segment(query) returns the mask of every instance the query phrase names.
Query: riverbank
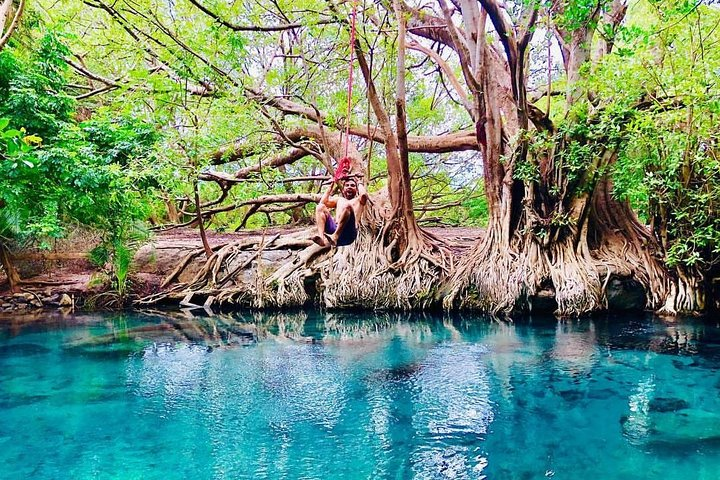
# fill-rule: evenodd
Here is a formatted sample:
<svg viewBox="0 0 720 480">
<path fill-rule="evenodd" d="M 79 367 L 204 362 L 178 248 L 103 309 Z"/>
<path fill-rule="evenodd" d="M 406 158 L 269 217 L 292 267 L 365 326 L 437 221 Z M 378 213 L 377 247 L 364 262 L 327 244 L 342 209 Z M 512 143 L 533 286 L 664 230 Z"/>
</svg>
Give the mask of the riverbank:
<svg viewBox="0 0 720 480">
<path fill-rule="evenodd" d="M 93 299 L 108 292 L 108 283 L 103 271 L 88 260 L 88 252 L 98 240 L 85 232 L 59 242 L 50 251 L 30 250 L 17 254 L 13 259 L 24 281 L 22 292 L 10 292 L 4 275 L 0 272 L 0 312 L 20 312 L 46 308 L 92 308 Z M 138 299 L 158 293 L 170 284 L 190 282 L 205 265 L 206 258 L 202 250 L 202 243 L 197 230 L 185 228 L 154 232 L 151 239 L 137 250 L 131 269 L 129 288 L 131 299 Z M 249 230 L 233 233 L 220 233 L 208 232 L 208 240 L 212 249 L 216 251 L 228 245 L 242 245 L 247 255 L 239 257 L 237 261 L 253 260 L 246 266 L 250 272 L 260 265 L 265 272 L 277 270 L 301 250 L 311 245 L 312 229 L 305 227 L 286 227 L 261 230 Z M 428 228 L 430 232 L 452 245 L 456 255 L 463 255 L 483 233 L 483 228 Z M 184 268 L 170 279 L 173 272 L 185 260 Z M 258 248 L 262 245 L 270 248 Z"/>
<path fill-rule="evenodd" d="M 382 294 L 383 284 L 378 292 L 367 292 L 372 298 L 364 298 L 353 292 L 342 292 L 346 297 L 338 297 L 336 291 L 328 301 L 328 289 L 336 273 L 342 271 L 353 255 L 363 254 L 362 247 L 347 251 L 331 252 L 316 246 L 309 240 L 313 233 L 312 228 L 292 228 L 286 227 L 230 233 L 208 233 L 208 240 L 214 255 L 208 260 L 196 230 L 187 228 L 156 232 L 151 239 L 136 251 L 130 273 L 127 298 L 121 303 L 110 287 L 109 276 L 88 260 L 88 250 L 98 242 L 85 233 L 57 243 L 51 251 L 25 251 L 14 258 L 25 284 L 20 292 L 10 292 L 0 276 L 0 313 L 16 313 L 42 309 L 76 309 L 93 310 L 134 305 L 144 307 L 164 303 L 173 308 L 202 308 L 219 311 L 241 308 L 282 308 L 316 306 L 332 308 L 378 308 L 373 298 Z M 641 285 L 631 278 L 610 277 L 605 282 L 606 311 L 643 310 L 646 302 L 646 294 Z M 458 262 L 485 233 L 480 228 L 429 228 L 428 232 L 445 244 Z M 556 311 L 555 289 L 549 284 L 528 299 L 529 311 L 550 313 Z M 438 296 L 428 299 L 425 307 L 414 305 L 379 308 L 402 309 L 434 308 L 442 305 Z M 352 281 L 361 285 L 382 282 L 376 278 L 360 275 Z M 430 295 L 436 295 L 441 288 L 438 283 L 426 286 Z M 718 299 L 711 298 L 709 304 L 717 303 Z"/>
</svg>

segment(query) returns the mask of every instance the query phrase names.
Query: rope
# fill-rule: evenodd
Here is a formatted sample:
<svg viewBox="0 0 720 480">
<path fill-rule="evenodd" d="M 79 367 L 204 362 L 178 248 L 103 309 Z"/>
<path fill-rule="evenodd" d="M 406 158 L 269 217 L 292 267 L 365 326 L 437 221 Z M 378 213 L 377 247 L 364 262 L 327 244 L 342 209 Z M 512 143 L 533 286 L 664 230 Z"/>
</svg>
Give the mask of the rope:
<svg viewBox="0 0 720 480">
<path fill-rule="evenodd" d="M 346 129 L 344 143 L 344 157 L 348 157 L 349 147 L 349 140 L 350 118 L 352 106 L 353 76 L 353 68 L 355 47 L 356 29 L 357 0 L 353 0 L 353 8 L 351 16 L 350 45 L 350 56 L 348 70 L 349 74 L 347 106 L 346 123 Z"/>
<path fill-rule="evenodd" d="M 353 0 L 353 5 L 351 17 L 350 42 L 350 55 L 348 69 L 348 91 L 346 117 L 346 124 L 344 142 L 344 155 L 338 162 L 335 170 L 334 179 L 336 181 L 347 175 L 351 168 L 351 160 L 348 156 L 349 152 L 349 139 L 350 119 L 352 108 L 353 74 L 354 70 L 353 66 L 354 60 L 356 32 L 357 0 Z"/>
</svg>

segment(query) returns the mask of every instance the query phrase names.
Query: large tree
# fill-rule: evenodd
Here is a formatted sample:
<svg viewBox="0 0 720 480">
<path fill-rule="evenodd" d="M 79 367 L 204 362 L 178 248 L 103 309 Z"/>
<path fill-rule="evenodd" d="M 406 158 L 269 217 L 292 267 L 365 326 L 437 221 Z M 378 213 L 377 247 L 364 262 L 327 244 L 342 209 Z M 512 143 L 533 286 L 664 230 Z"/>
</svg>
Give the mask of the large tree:
<svg viewBox="0 0 720 480">
<path fill-rule="evenodd" d="M 633 81 L 626 85 L 629 91 L 600 96 L 588 78 L 612 51 L 618 33 L 622 28 L 627 6 L 623 1 L 511 2 L 502 4 L 494 0 L 440 2 L 442 13 L 406 6 L 413 33 L 446 45 L 456 52 L 472 102 L 466 108 L 474 121 L 485 168 L 485 186 L 490 209 L 489 232 L 454 274 L 445 303 L 494 311 L 507 311 L 529 308 L 540 289 L 553 290 L 560 314 L 578 314 L 606 307 L 606 286 L 613 277 L 634 279 L 645 288 L 648 308 L 670 311 L 702 309 L 707 282 L 677 270 L 669 271 L 663 263 L 662 248 L 653 232 L 640 223 L 627 201 L 618 200 L 612 193 L 611 169 L 625 146 L 626 129 L 644 109 L 659 112 L 684 107 L 694 92 L 661 90 L 661 79 L 637 89 Z M 548 56 L 557 42 L 564 68 L 565 101 L 545 110 L 534 104 L 528 83 L 532 80 L 529 54 L 534 35 L 543 29 L 549 39 Z M 672 21 L 686 17 L 699 6 L 686 4 L 666 5 L 678 13 Z M 660 58 L 656 64 L 644 65 L 644 79 L 663 75 Z M 712 35 L 713 23 L 703 31 L 698 18 L 695 35 Z M 555 95 L 550 76 L 543 95 Z M 658 44 L 655 57 L 668 52 Z M 706 38 L 695 39 L 699 50 Z"/>
<path fill-rule="evenodd" d="M 645 289 L 649 309 L 701 310 L 710 277 L 708 266 L 667 265 L 669 215 L 658 215 L 651 230 L 640 222 L 627 199 L 633 188 L 621 192 L 613 186 L 613 169 L 629 157 L 628 138 L 642 116 L 653 122 L 669 112 L 687 111 L 691 102 L 705 99 L 709 106 L 717 91 L 714 82 L 693 77 L 706 90 L 668 88 L 668 76 L 677 76 L 677 38 L 667 37 L 681 26 L 704 63 L 711 63 L 711 52 L 703 47 L 715 33 L 712 22 L 701 19 L 698 5 L 679 2 L 659 9 L 655 2 L 641 3 L 637 12 L 650 26 L 629 25 L 624 1 L 553 1 L 439 0 L 435 3 L 392 1 L 341 3 L 318 1 L 227 4 L 213 1 L 91 0 L 68 10 L 74 22 L 84 28 L 67 61 L 81 79 L 78 96 L 93 107 L 128 99 L 135 114 L 150 115 L 183 142 L 193 130 L 192 175 L 214 185 L 215 197 L 202 203 L 188 196 L 180 205 L 192 223 L 244 206 L 249 214 L 292 208 L 317 199 L 323 175 L 332 174 L 333 160 L 343 156 L 348 133 L 354 172 L 377 172 L 377 143 L 383 146 L 386 187 L 376 196 L 355 246 L 327 257 L 319 268 L 327 306 L 357 305 L 402 308 L 428 305 L 442 299 L 446 306 L 505 312 L 528 309 L 542 290 L 552 291 L 561 316 L 605 308 L 607 284 L 614 278 L 635 280 Z M 458 266 L 446 245 L 417 226 L 409 160 L 414 153 L 435 154 L 479 150 L 489 211 L 488 231 Z M 273 277 L 276 303 L 300 302 L 305 298 L 301 284 L 315 274 L 305 267 L 322 252 L 311 246 L 294 266 Z M 290 174 L 282 190 L 251 198 L 235 199 L 232 192 L 274 169 Z M 700 162 L 715 151 L 711 127 L 687 143 L 686 159 Z M 346 109 L 353 6 L 357 7 L 357 36 L 352 45 L 361 77 Z M 311 181 L 309 192 L 286 188 L 288 183 Z M 307 161 L 305 170 L 289 169 Z M 431 97 L 430 109 L 418 108 Z M 683 131 L 677 122 L 667 128 Z"/>
</svg>

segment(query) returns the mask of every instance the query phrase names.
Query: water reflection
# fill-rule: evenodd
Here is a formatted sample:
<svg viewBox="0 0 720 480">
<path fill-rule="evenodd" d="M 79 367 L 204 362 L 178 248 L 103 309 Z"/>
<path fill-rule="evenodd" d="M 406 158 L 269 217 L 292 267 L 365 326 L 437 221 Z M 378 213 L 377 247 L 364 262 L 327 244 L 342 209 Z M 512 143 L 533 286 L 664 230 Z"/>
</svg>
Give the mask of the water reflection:
<svg viewBox="0 0 720 480">
<path fill-rule="evenodd" d="M 587 374 L 592 370 L 598 359 L 599 348 L 598 348 L 595 324 L 591 319 L 584 321 L 557 321 L 554 345 L 550 354 L 560 369 L 572 375 L 578 375 Z"/>
<path fill-rule="evenodd" d="M 71 432 L 87 453 L 103 459 L 101 431 L 134 452 L 156 452 L 151 458 L 138 459 L 138 468 L 154 462 L 158 471 L 174 471 L 179 457 L 187 468 L 177 470 L 177 477 L 218 478 L 513 478 L 574 477 L 630 478 L 643 471 L 650 478 L 671 478 L 684 468 L 662 462 L 696 462 L 720 453 L 720 384 L 716 374 L 720 367 L 718 328 L 699 322 L 670 322 L 650 317 L 642 319 L 597 318 L 565 323 L 539 316 L 506 323 L 470 315 L 425 315 L 391 312 L 374 314 L 337 312 L 299 311 L 278 313 L 244 312 L 230 315 L 196 316 L 186 312 L 147 312 L 143 314 L 77 318 L 73 328 L 59 330 L 55 323 L 0 329 L 0 420 L 9 432 L 23 424 L 5 412 L 27 412 L 39 431 Z M 79 458 L 58 433 L 50 455 Z M 6 442 L 2 461 L 15 451 Z M 664 465 L 662 475 L 653 473 L 657 461 Z M 174 447 L 167 460 L 162 453 L 169 443 Z M 153 474 L 142 470 L 136 477 L 153 478 Z M 71 425 L 63 425 L 63 415 L 73 418 Z M 92 404 L 93 416 L 84 412 Z"/>
</svg>

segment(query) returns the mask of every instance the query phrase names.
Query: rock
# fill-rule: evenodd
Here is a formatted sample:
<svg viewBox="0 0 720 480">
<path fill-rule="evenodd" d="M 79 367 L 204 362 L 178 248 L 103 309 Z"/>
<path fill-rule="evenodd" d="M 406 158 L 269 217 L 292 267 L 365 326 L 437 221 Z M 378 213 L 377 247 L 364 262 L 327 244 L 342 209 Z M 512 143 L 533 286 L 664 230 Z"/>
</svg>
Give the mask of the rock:
<svg viewBox="0 0 720 480">
<path fill-rule="evenodd" d="M 558 392 L 561 397 L 565 400 L 572 403 L 576 402 L 583 399 L 585 397 L 584 393 L 579 390 L 571 389 L 569 390 L 562 390 Z"/>
<path fill-rule="evenodd" d="M 676 398 L 671 398 L 659 397 L 654 399 L 649 402 L 649 412 L 674 412 L 686 409 L 690 406 L 688 402 L 682 399 Z"/>
<path fill-rule="evenodd" d="M 43 307 L 43 303 L 41 301 L 34 298 L 34 299 L 29 302 L 33 307 L 41 308 Z"/>
<path fill-rule="evenodd" d="M 64 307 L 71 306 L 72 304 L 72 300 L 69 295 L 63 293 L 59 301 L 59 306 Z"/>
<path fill-rule="evenodd" d="M 4 303 L 0 306 L 2 306 L 2 308 L 9 309 L 13 307 L 13 305 L 9 303 Z"/>
<path fill-rule="evenodd" d="M 13 295 L 13 299 L 17 302 L 29 302 L 36 298 L 33 294 L 29 293 L 16 293 L 14 294 Z"/>
</svg>

